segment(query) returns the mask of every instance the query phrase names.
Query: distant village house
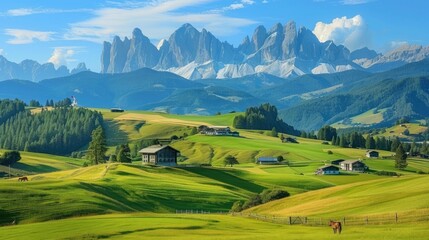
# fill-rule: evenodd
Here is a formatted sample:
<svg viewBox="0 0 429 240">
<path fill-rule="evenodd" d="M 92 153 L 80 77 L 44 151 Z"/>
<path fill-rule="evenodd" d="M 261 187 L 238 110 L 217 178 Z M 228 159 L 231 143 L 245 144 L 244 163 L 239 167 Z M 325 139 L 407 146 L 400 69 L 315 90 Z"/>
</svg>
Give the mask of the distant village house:
<svg viewBox="0 0 429 240">
<path fill-rule="evenodd" d="M 124 112 L 124 110 L 120 108 L 111 108 L 111 112 Z"/>
<path fill-rule="evenodd" d="M 319 175 L 337 175 L 341 172 L 339 172 L 339 167 L 338 167 L 331 165 L 327 165 L 322 167 L 321 167 L 317 169 L 315 173 Z"/>
<path fill-rule="evenodd" d="M 285 143 L 298 143 L 297 139 L 295 138 L 290 137 L 286 137 L 282 139 L 282 142 Z"/>
<path fill-rule="evenodd" d="M 368 150 L 366 153 L 366 157 L 371 158 L 378 158 L 379 156 L 379 152 L 377 151 L 372 150 Z"/>
<path fill-rule="evenodd" d="M 279 164 L 279 162 L 277 158 L 278 157 L 260 157 L 256 159 L 256 164 L 265 165 Z"/>
<path fill-rule="evenodd" d="M 231 131 L 231 129 L 227 126 L 200 126 L 199 129 L 201 134 L 215 136 L 233 136 L 237 137 L 239 136 L 239 132 L 235 131 Z"/>
<path fill-rule="evenodd" d="M 142 163 L 146 165 L 150 165 L 171 166 L 177 166 L 177 158 L 180 154 L 180 151 L 177 150 L 167 145 L 153 145 L 151 146 L 150 146 L 140 150 L 139 153 L 142 154 Z"/>
<path fill-rule="evenodd" d="M 358 160 L 344 160 L 346 161 L 342 161 L 340 164 L 341 169 L 347 171 L 361 172 L 365 172 L 368 168 L 362 161 Z"/>
</svg>

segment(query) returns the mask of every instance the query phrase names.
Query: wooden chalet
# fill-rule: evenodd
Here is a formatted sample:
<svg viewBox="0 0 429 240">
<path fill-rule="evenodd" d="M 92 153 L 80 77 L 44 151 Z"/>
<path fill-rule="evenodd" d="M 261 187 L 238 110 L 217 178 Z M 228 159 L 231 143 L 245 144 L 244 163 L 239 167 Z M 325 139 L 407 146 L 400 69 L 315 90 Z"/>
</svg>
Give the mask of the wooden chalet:
<svg viewBox="0 0 429 240">
<path fill-rule="evenodd" d="M 341 169 L 347 171 L 361 172 L 365 172 L 368 168 L 362 161 L 358 160 L 344 160 L 346 161 L 342 161 L 340 164 Z"/>
<path fill-rule="evenodd" d="M 327 165 L 322 167 L 321 167 L 317 169 L 315 173 L 318 175 L 336 175 L 340 174 L 339 169 L 340 168 L 332 165 Z"/>
<path fill-rule="evenodd" d="M 142 155 L 142 163 L 148 165 L 172 166 L 176 166 L 177 164 L 177 158 L 179 154 L 180 156 L 180 151 L 177 150 L 167 145 L 153 145 L 148 147 L 147 147 L 139 151 Z"/>
</svg>

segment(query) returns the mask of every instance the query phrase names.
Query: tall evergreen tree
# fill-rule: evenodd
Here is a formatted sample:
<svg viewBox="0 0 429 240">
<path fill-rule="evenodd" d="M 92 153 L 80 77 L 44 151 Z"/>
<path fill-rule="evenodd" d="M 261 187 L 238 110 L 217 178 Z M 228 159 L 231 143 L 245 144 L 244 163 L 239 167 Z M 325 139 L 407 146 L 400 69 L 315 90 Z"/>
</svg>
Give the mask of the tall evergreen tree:
<svg viewBox="0 0 429 240">
<path fill-rule="evenodd" d="M 89 145 L 88 150 L 88 159 L 91 160 L 92 164 L 96 165 L 104 162 L 105 154 L 107 150 L 106 145 L 106 141 L 105 139 L 103 130 L 101 126 L 97 127 L 92 133 L 91 137 L 92 139 Z"/>
<path fill-rule="evenodd" d="M 400 169 L 404 169 L 408 165 L 407 160 L 407 155 L 404 149 L 402 144 L 399 144 L 399 145 L 396 151 L 395 160 L 395 168 Z"/>
<path fill-rule="evenodd" d="M 373 137 L 369 134 L 368 135 L 365 142 L 365 148 L 368 149 L 375 149 L 376 147 L 376 143 Z"/>
</svg>

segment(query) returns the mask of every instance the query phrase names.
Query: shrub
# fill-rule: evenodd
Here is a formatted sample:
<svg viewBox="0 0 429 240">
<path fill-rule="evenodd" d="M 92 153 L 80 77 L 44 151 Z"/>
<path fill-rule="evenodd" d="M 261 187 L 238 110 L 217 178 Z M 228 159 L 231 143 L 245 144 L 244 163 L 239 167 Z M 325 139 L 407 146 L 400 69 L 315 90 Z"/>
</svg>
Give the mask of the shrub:
<svg viewBox="0 0 429 240">
<path fill-rule="evenodd" d="M 286 191 L 278 189 L 274 189 L 270 190 L 266 189 L 261 194 L 262 203 L 266 203 L 270 201 L 276 200 L 290 196 L 290 194 Z"/>
<path fill-rule="evenodd" d="M 265 189 L 262 193 L 258 194 L 255 194 L 249 197 L 250 198 L 243 203 L 239 201 L 235 202 L 231 208 L 230 212 L 239 212 L 248 208 L 250 208 L 267 202 L 284 198 L 290 196 L 290 194 L 286 191 L 278 189 Z"/>
<path fill-rule="evenodd" d="M 240 201 L 236 201 L 232 206 L 230 212 L 240 212 L 244 209 L 242 207 L 243 203 Z"/>
<path fill-rule="evenodd" d="M 383 176 L 399 176 L 401 175 L 395 172 L 385 171 L 379 171 L 375 173 L 378 175 Z"/>
<path fill-rule="evenodd" d="M 242 206 L 242 208 L 243 210 L 249 208 L 262 204 L 262 200 L 260 195 L 259 194 L 255 194 L 253 195 L 245 202 L 244 203 Z"/>
<path fill-rule="evenodd" d="M 17 162 L 21 159 L 20 153 L 17 151 L 7 151 L 3 153 L 4 154 L 0 156 L 0 164 L 3 165 L 9 165 L 13 164 Z"/>
<path fill-rule="evenodd" d="M 328 150 L 327 153 L 331 155 L 332 154 L 334 153 L 330 150 Z"/>
</svg>

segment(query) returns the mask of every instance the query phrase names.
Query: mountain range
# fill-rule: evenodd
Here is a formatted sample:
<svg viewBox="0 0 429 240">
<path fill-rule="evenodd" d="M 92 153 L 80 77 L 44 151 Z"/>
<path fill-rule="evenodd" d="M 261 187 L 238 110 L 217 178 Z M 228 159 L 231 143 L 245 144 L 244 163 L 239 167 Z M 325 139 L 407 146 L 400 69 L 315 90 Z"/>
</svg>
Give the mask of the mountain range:
<svg viewBox="0 0 429 240">
<path fill-rule="evenodd" d="M 126 36 L 123 41 L 119 36 L 115 36 L 112 42 L 104 42 L 101 57 L 101 73 L 122 73 L 136 70 L 145 67 L 163 71 L 169 71 L 191 80 L 214 78 L 214 79 L 237 78 L 258 73 L 265 73 L 284 78 L 289 78 L 309 74 L 335 73 L 354 69 L 375 72 L 385 71 L 408 63 L 422 60 L 429 57 L 429 47 L 406 45 L 402 46 L 383 55 L 367 48 L 356 50 L 352 52 L 342 45 L 336 45 L 332 41 L 320 42 L 311 30 L 304 27 L 298 29 L 295 22 L 291 21 L 284 25 L 277 23 L 269 31 L 263 26 L 258 26 L 251 37 L 246 36 L 237 48 L 226 42 L 222 42 L 206 29 L 199 31 L 190 24 L 185 24 L 172 33 L 168 40 L 162 39 L 156 47 L 137 27 L 129 40 Z"/>
<path fill-rule="evenodd" d="M 173 73 L 145 68 L 130 72 L 117 74 L 102 74 L 87 71 L 64 77 L 49 79 L 38 82 L 22 80 L 8 80 L 0 82 L 0 98 L 18 98 L 28 102 L 34 99 L 42 103 L 49 99 L 60 100 L 74 95 L 77 99 L 79 106 L 106 108 L 117 107 L 127 109 L 140 109 L 181 114 L 199 114 L 206 115 L 236 111 L 244 111 L 246 108 L 268 102 L 278 107 L 280 117 L 287 123 L 301 130 L 315 130 L 324 125 L 347 121 L 356 116 L 369 111 L 380 112 L 378 126 L 391 123 L 402 117 L 418 120 L 429 117 L 429 59 L 418 61 L 382 73 L 371 73 L 358 70 L 352 70 L 330 74 L 310 74 L 288 79 L 281 78 L 265 73 L 259 73 L 238 78 L 222 79 L 203 79 L 196 81 L 191 81 Z"/>
<path fill-rule="evenodd" d="M 25 60 L 20 63 L 15 63 L 7 60 L 4 56 L 0 55 L 0 81 L 13 79 L 28 80 L 36 82 L 40 81 L 44 79 L 54 78 L 66 76 L 80 72 L 89 70 L 86 67 L 85 63 L 81 63 L 75 68 L 70 71 L 66 66 L 61 66 L 56 69 L 53 63 L 47 63 L 41 64 L 33 60 Z"/>
</svg>

